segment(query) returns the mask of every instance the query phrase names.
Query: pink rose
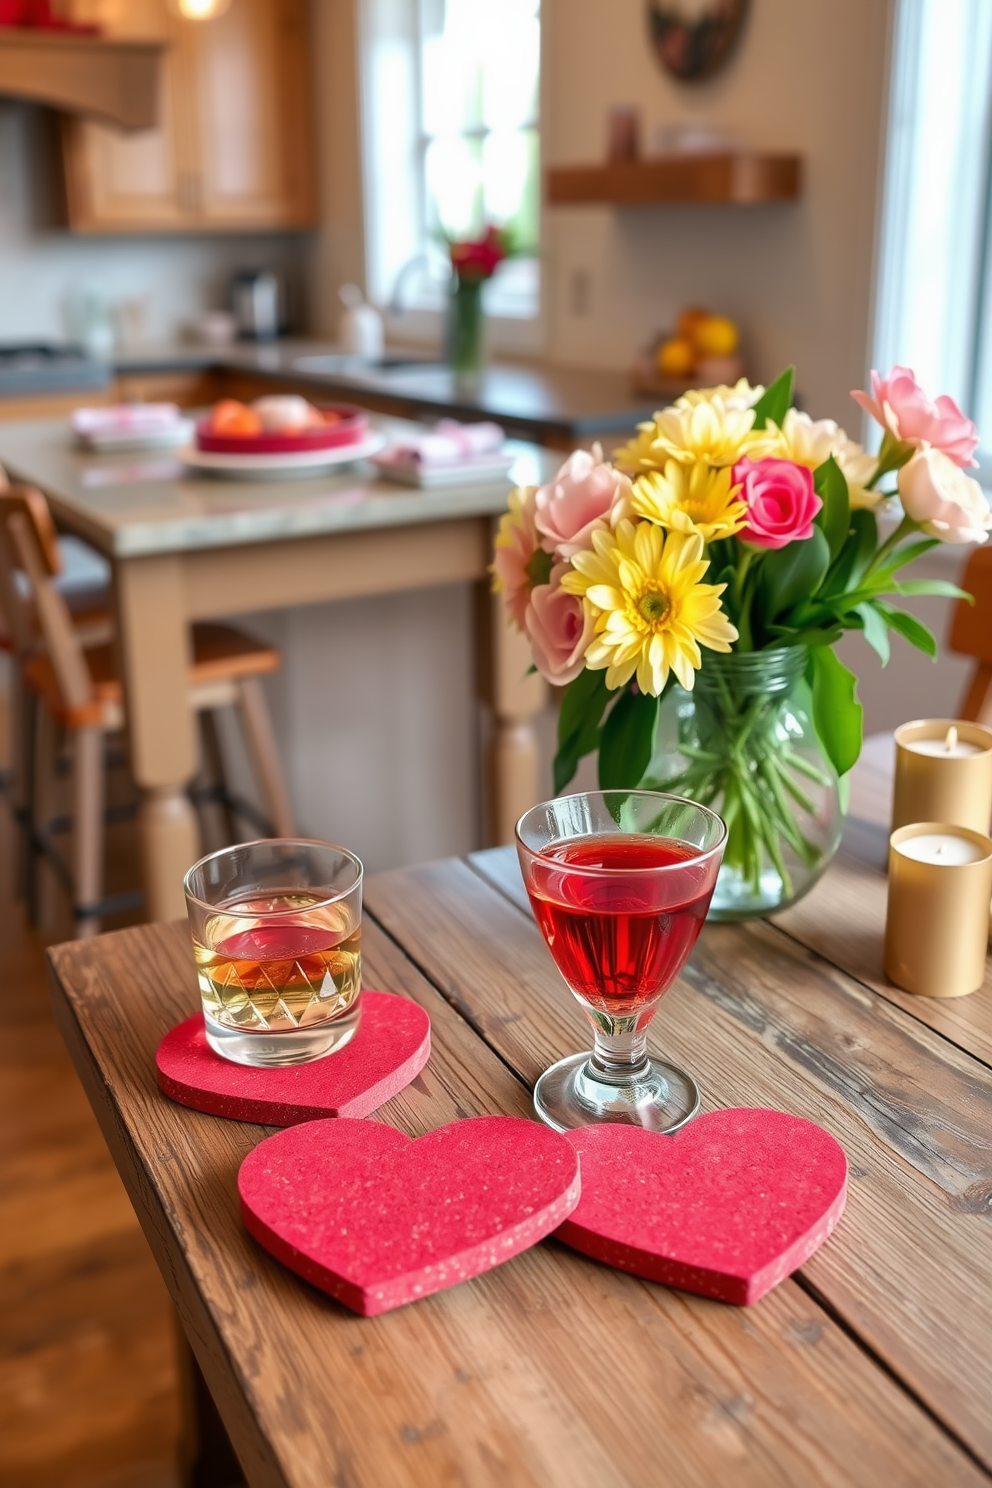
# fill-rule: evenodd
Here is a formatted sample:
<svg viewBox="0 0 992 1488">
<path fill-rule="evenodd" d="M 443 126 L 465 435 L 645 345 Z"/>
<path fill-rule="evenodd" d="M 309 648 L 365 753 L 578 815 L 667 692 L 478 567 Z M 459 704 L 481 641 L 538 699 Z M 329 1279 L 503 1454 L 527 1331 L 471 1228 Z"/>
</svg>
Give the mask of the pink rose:
<svg viewBox="0 0 992 1488">
<path fill-rule="evenodd" d="M 920 388 L 911 369 L 895 366 L 884 380 L 874 369 L 871 374 L 873 397 L 862 391 L 853 391 L 851 397 L 898 440 L 917 445 L 925 442 L 944 453 L 961 467 L 978 464 L 973 457 L 980 438 L 976 425 L 962 413 L 952 398 L 943 394 L 933 403 Z"/>
<path fill-rule="evenodd" d="M 747 526 L 740 534 L 741 539 L 753 545 L 770 549 L 779 549 L 791 542 L 811 538 L 813 520 L 823 505 L 814 488 L 812 470 L 784 459 L 766 458 L 755 462 L 745 456 L 733 469 L 732 482 L 743 486 L 739 496 L 747 503 Z"/>
<path fill-rule="evenodd" d="M 534 487 L 513 489 L 509 498 L 509 508 L 500 520 L 492 566 L 495 590 L 501 594 L 511 618 L 520 630 L 525 629 L 525 615 L 534 582 L 535 556 L 538 552 L 538 538 L 535 526 Z M 552 560 L 542 551 L 539 556 L 545 570 Z"/>
<path fill-rule="evenodd" d="M 570 558 L 577 551 L 592 549 L 592 532 L 601 528 L 608 519 L 615 500 L 625 498 L 630 492 L 630 480 L 604 460 L 601 445 L 594 444 L 591 452 L 579 450 L 570 455 L 551 482 L 538 488 L 536 495 L 536 525 L 544 540 L 544 546 L 562 559 Z"/>
<path fill-rule="evenodd" d="M 563 562 L 553 568 L 549 583 L 537 586 L 532 590 L 525 620 L 525 629 L 530 640 L 534 662 L 541 675 L 554 686 L 565 686 L 583 671 L 585 651 L 593 635 L 593 620 L 581 598 L 560 589 L 560 578 L 570 567 Z"/>
</svg>

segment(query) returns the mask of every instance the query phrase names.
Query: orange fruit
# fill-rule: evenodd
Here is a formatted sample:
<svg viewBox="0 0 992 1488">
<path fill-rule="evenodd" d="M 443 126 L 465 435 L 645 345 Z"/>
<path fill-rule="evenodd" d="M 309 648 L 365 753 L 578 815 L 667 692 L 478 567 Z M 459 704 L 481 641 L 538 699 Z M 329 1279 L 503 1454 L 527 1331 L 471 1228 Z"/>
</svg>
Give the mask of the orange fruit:
<svg viewBox="0 0 992 1488">
<path fill-rule="evenodd" d="M 693 306 L 682 310 L 676 325 L 676 336 L 684 340 L 694 344 L 697 328 L 704 322 L 711 318 L 710 313 L 705 309 L 698 306 Z"/>
<path fill-rule="evenodd" d="M 219 435 L 230 436 L 250 437 L 260 433 L 262 428 L 261 419 L 255 410 L 234 399 L 224 399 L 214 409 L 210 418 L 211 431 Z"/>
<path fill-rule="evenodd" d="M 677 379 L 691 375 L 695 361 L 695 352 L 690 342 L 680 337 L 675 337 L 662 342 L 659 346 L 656 355 L 657 372 L 664 378 Z"/>
<path fill-rule="evenodd" d="M 737 350 L 739 345 L 739 333 L 736 324 L 728 318 L 714 315 L 706 318 L 696 329 L 694 340 L 695 346 L 700 358 L 716 358 L 732 356 Z"/>
</svg>

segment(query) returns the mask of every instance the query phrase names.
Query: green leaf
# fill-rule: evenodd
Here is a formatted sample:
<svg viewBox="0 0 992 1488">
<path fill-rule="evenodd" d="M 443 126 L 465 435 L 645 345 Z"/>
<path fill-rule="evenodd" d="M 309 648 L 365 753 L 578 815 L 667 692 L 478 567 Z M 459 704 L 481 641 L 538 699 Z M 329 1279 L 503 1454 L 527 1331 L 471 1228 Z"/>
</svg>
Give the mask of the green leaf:
<svg viewBox="0 0 992 1488">
<path fill-rule="evenodd" d="M 856 612 L 863 622 L 864 633 L 866 641 L 877 653 L 884 668 L 890 659 L 891 650 L 886 619 L 869 601 L 857 607 Z"/>
<path fill-rule="evenodd" d="M 884 616 L 889 627 L 913 645 L 936 661 L 938 646 L 936 639 L 926 625 L 915 616 L 907 612 L 898 610 L 880 601 L 875 601 L 876 607 Z"/>
<path fill-rule="evenodd" d="M 610 712 L 603 728 L 599 754 L 599 784 L 601 789 L 632 789 L 638 787 L 646 772 L 652 755 L 659 703 L 659 699 L 640 692 L 625 691 Z"/>
<path fill-rule="evenodd" d="M 592 671 L 586 669 L 565 689 L 558 721 L 558 747 L 553 766 L 554 792 L 559 795 L 574 776 L 580 759 L 597 748 L 600 738 L 600 721 L 611 696 L 605 681 L 605 670 Z"/>
<path fill-rule="evenodd" d="M 778 640 L 780 644 L 813 647 L 835 644 L 843 633 L 842 627 L 838 625 L 827 628 L 813 627 L 796 629 L 788 626 L 769 626 L 769 633 Z"/>
<path fill-rule="evenodd" d="M 901 568 L 916 560 L 940 545 L 939 539 L 923 537 L 905 543 L 890 553 L 876 573 L 872 575 L 872 583 L 883 578 L 886 586 L 893 575 Z"/>
<path fill-rule="evenodd" d="M 759 592 L 759 606 L 767 622 L 771 622 L 805 598 L 815 593 L 827 572 L 830 556 L 827 540 L 819 529 L 814 527 L 811 537 L 805 540 L 793 542 L 782 548 L 768 552 L 763 563 Z"/>
<path fill-rule="evenodd" d="M 857 678 L 839 660 L 833 650 L 826 646 L 811 650 L 808 674 L 812 690 L 814 725 L 828 757 L 839 775 L 845 775 L 856 762 L 861 751 L 863 710 L 857 699 Z"/>
<path fill-rule="evenodd" d="M 836 558 L 845 544 L 851 525 L 850 503 L 847 481 L 832 455 L 814 471 L 813 481 L 815 490 L 823 504 L 815 519 L 815 524 L 824 534 L 828 542 L 831 561 Z"/>
<path fill-rule="evenodd" d="M 893 583 L 892 592 L 904 596 L 936 596 L 964 600 L 973 605 L 975 597 L 949 581 L 941 580 L 919 580 Z"/>
<path fill-rule="evenodd" d="M 873 511 L 865 509 L 851 510 L 849 534 L 829 573 L 822 592 L 826 596 L 842 594 L 849 585 L 857 586 L 870 564 L 878 548 L 878 534 L 877 521 Z"/>
<path fill-rule="evenodd" d="M 789 367 L 767 388 L 754 407 L 755 417 L 753 427 L 757 430 L 764 429 L 769 419 L 781 428 L 787 412 L 792 405 L 795 368 Z"/>
</svg>

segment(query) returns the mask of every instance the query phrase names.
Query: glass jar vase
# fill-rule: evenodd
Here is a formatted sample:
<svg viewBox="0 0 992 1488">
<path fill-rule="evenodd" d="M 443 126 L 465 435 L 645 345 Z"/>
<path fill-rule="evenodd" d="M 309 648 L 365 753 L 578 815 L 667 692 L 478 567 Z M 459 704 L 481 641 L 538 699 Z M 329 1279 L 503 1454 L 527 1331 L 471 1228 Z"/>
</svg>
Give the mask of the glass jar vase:
<svg viewBox="0 0 992 1488">
<path fill-rule="evenodd" d="M 842 821 L 838 776 L 822 750 L 813 725 L 811 698 L 805 675 L 808 653 L 804 647 L 783 647 L 751 653 L 706 653 L 692 693 L 676 687 L 665 696 L 659 714 L 653 757 L 643 785 L 690 798 L 720 813 L 728 828 L 727 844 L 708 918 L 725 921 L 751 919 L 788 906 L 806 894 L 831 861 L 839 846 Z"/>
<path fill-rule="evenodd" d="M 482 295 L 483 285 L 481 279 L 463 278 L 456 273 L 452 280 L 449 303 L 447 334 L 447 355 L 459 388 L 473 389 L 480 380 L 484 364 L 484 312 Z"/>
</svg>

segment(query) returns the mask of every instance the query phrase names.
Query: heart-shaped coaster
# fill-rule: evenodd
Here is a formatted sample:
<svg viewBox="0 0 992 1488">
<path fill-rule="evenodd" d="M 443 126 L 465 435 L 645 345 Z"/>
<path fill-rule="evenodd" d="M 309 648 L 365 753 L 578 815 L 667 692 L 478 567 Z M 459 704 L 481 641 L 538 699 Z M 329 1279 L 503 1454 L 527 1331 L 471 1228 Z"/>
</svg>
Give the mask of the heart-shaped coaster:
<svg viewBox="0 0 992 1488">
<path fill-rule="evenodd" d="M 667 1285 L 737 1304 L 753 1303 L 807 1260 L 836 1227 L 846 1199 L 847 1161 L 835 1138 L 809 1120 L 766 1109 L 728 1109 L 700 1116 L 670 1137 L 627 1125 L 586 1126 L 565 1134 L 581 1157 L 582 1199 L 555 1236 L 566 1244 L 612 1266 Z"/>
<path fill-rule="evenodd" d="M 177 1102 L 214 1115 L 271 1125 L 289 1126 L 327 1116 L 363 1118 L 405 1088 L 426 1064 L 430 1054 L 430 1020 L 425 1010 L 406 997 L 375 991 L 363 991 L 361 1023 L 351 1040 L 341 1049 L 323 1058 L 299 1065 L 263 1068 L 240 1065 L 217 1055 L 207 1044 L 201 1013 L 189 1018 L 166 1034 L 155 1053 L 159 1084 L 164 1093 Z"/>
<path fill-rule="evenodd" d="M 379 1122 L 344 1120 L 312 1122 L 267 1138 L 246 1157 L 238 1173 L 242 1217 L 249 1231 L 276 1259 L 356 1312 L 368 1316 L 391 1310 L 487 1271 L 527 1249 L 555 1229 L 576 1205 L 580 1192 L 579 1157 L 564 1136 L 532 1121 L 498 1115 L 460 1120 L 415 1140 Z"/>
</svg>

